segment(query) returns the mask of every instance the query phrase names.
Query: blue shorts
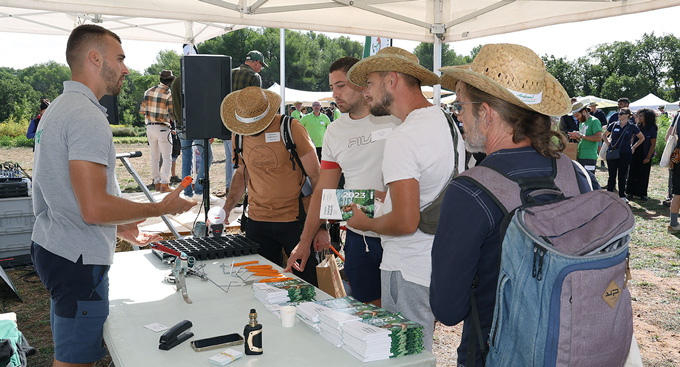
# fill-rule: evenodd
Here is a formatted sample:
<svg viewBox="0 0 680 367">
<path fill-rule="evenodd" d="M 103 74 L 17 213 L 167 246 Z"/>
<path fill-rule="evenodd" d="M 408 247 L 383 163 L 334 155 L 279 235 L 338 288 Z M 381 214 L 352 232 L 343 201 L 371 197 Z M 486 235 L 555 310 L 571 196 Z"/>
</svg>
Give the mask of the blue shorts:
<svg viewBox="0 0 680 367">
<path fill-rule="evenodd" d="M 352 296 L 358 300 L 365 303 L 380 299 L 381 295 L 381 281 L 380 264 L 382 260 L 383 249 L 379 238 L 359 235 L 347 228 L 345 243 L 345 273 L 349 281 L 352 292 Z M 369 252 L 365 251 L 368 245 Z"/>
<path fill-rule="evenodd" d="M 34 242 L 31 247 L 31 256 L 36 271 L 42 282 L 50 293 L 51 300 L 50 315 L 51 326 L 55 348 L 55 359 L 61 362 L 70 363 L 90 363 L 98 361 L 106 355 L 103 338 L 103 326 L 109 312 L 108 289 L 109 291 L 108 265 L 83 265 L 81 256 L 76 263 L 70 261 L 46 250 Z"/>
</svg>

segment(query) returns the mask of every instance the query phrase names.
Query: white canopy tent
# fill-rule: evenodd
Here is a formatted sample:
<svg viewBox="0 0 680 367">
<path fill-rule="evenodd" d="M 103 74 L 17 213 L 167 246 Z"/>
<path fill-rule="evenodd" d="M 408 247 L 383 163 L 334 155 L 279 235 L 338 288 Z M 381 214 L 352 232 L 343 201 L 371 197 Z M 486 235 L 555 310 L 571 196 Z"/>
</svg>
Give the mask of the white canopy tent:
<svg viewBox="0 0 680 367">
<path fill-rule="evenodd" d="M 666 101 L 651 93 L 646 96 L 636 101 L 630 103 L 629 107 L 632 111 L 636 111 L 644 108 L 648 108 L 654 110 L 658 110 L 658 106 L 666 106 L 671 102 Z"/>
<path fill-rule="evenodd" d="M 332 96 L 332 92 L 315 92 L 298 90 L 286 87 L 284 92 L 285 96 L 285 104 L 292 104 L 296 102 L 302 102 L 304 106 L 309 106 L 312 102 L 317 101 L 321 102 L 322 107 L 328 107 L 334 99 Z M 278 83 L 274 83 L 268 90 L 275 93 L 280 94 L 281 92 L 281 87 Z"/>
<path fill-rule="evenodd" d="M 680 5 L 680 0 L 629 0 L 619 1 L 597 0 L 318 0 L 115 0 L 0 0 L 0 31 L 45 34 L 68 34 L 73 27 L 83 23 L 97 23 L 116 32 L 124 39 L 150 40 L 193 44 L 244 26 L 259 26 L 377 36 L 434 43 L 434 72 L 441 67 L 441 43 L 481 37 L 550 25 L 628 14 Z M 439 100 L 439 86 L 434 86 L 435 102 Z M 332 11 L 331 16 L 318 16 L 323 11 Z"/>
<path fill-rule="evenodd" d="M 142 1 L 134 0 L 0 0 L 0 31 L 51 34 L 68 34 L 75 25 L 85 22 L 99 23 L 128 39 L 148 40 L 185 43 L 194 43 L 245 26 L 257 26 L 379 36 L 433 43 L 435 34 L 447 42 L 475 38 L 556 24 L 628 14 L 680 5 L 680 0 L 638 0 L 616 1 L 590 0 L 479 0 L 475 1 L 461 0 L 162 0 Z M 324 10 L 332 11 L 331 16 L 318 16 Z"/>
<path fill-rule="evenodd" d="M 677 102 L 674 102 L 666 104 L 665 109 L 667 111 L 676 111 L 680 110 L 680 101 L 675 101 Z"/>
<path fill-rule="evenodd" d="M 580 102 L 586 105 L 591 104 L 589 103 L 595 102 L 599 108 L 602 108 L 617 107 L 618 105 L 617 101 L 610 100 L 597 97 L 593 96 L 587 96 L 583 97 L 577 97 L 578 102 Z"/>
</svg>

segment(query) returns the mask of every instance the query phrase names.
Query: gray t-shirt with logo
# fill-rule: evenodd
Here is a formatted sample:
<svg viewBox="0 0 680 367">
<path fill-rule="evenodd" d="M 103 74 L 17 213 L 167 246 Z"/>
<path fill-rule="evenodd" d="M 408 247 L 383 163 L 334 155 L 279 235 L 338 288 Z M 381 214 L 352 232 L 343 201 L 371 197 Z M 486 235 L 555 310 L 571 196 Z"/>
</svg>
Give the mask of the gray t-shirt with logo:
<svg viewBox="0 0 680 367">
<path fill-rule="evenodd" d="M 69 161 L 74 160 L 88 161 L 106 166 L 107 184 L 107 193 L 115 195 L 115 149 L 110 128 L 106 116 L 106 108 L 100 105 L 93 92 L 84 84 L 73 81 L 64 81 L 64 93 L 54 100 L 43 116 L 35 138 L 34 180 L 33 185 L 33 206 L 36 219 L 32 236 L 32 240 L 50 252 L 74 262 L 82 255 L 84 264 L 111 265 L 115 251 L 116 225 L 96 225 L 86 223 L 82 217 L 71 184 L 71 177 L 69 171 Z"/>
</svg>

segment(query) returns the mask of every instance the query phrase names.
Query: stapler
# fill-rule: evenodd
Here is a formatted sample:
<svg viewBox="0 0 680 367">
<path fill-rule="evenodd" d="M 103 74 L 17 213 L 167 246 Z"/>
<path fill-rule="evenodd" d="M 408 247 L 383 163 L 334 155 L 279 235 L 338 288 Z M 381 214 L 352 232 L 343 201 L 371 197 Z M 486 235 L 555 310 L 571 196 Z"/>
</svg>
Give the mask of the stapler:
<svg viewBox="0 0 680 367">
<path fill-rule="evenodd" d="M 159 349 L 164 350 L 169 350 L 180 344 L 186 340 L 194 336 L 193 332 L 186 331 L 193 326 L 191 322 L 187 320 L 184 320 L 175 325 L 167 331 L 160 337 L 159 344 Z"/>
</svg>

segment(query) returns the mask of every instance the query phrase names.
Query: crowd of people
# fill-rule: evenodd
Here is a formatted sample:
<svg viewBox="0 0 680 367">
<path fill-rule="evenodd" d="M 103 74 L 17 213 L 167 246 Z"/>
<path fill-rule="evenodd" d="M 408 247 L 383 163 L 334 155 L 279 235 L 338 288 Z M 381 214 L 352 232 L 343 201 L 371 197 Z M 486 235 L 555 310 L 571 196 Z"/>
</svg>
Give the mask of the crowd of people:
<svg viewBox="0 0 680 367">
<path fill-rule="evenodd" d="M 458 350 L 458 366 L 482 365 L 480 350 L 468 353 L 467 337 L 471 329 L 470 298 L 476 298 L 482 336 L 487 338 L 491 327 L 499 268 L 500 234 L 504 212 L 483 187 L 494 184 L 452 178 L 472 165 L 481 164 L 515 178 L 554 177 L 554 163 L 569 139 L 579 143 L 574 167 L 586 167 L 572 178 L 582 193 L 600 188 L 594 176 L 600 140 L 619 153 L 606 157 L 610 175 L 606 188 L 613 192 L 617 178 L 619 195 L 645 199 L 657 131 L 655 112 L 641 109 L 634 119 L 626 105 L 622 105 L 603 131 L 604 115 L 596 106 L 573 103 L 534 52 L 519 45 L 484 45 L 469 66 L 441 68 L 442 77 L 421 66 L 414 53 L 390 46 L 363 60 L 343 56 L 329 67 L 329 83 L 335 100 L 325 112 L 316 100 L 308 113 L 296 102 L 286 115 L 278 112 L 282 97 L 263 88 L 259 71 L 267 65 L 261 52 L 249 51 L 243 64 L 232 70 L 232 92 L 225 97 L 221 107 L 222 124 L 233 134 L 224 143 L 228 167 L 224 209 L 228 217 L 247 191 L 248 218 L 242 223 L 246 236 L 260 244 L 258 253 L 316 286 L 316 251 L 331 247 L 328 221 L 320 219 L 320 203 L 323 188 L 374 189 L 382 208 L 371 219 L 353 204 L 345 245 L 345 270 L 354 297 L 399 314 L 424 326 L 423 342 L 427 351 L 432 349 L 435 319 L 450 326 L 464 321 L 462 341 Z M 64 93 L 42 111 L 36 133 L 33 196 L 36 217 L 31 253 L 36 270 L 51 295 L 51 316 L 56 366 L 92 365 L 104 355 L 102 328 L 108 312 L 108 268 L 112 262 L 116 235 L 142 247 L 159 237 L 139 231 L 137 225 L 147 217 L 184 212 L 197 203 L 189 198 L 202 193 L 200 182 L 183 190 L 170 188 L 173 144 L 179 139 L 183 176 L 190 175 L 191 147 L 198 146 L 205 165 L 211 166 L 211 148 L 186 138 L 183 128 L 192 121 L 182 121 L 178 89 L 181 77 L 164 70 L 159 76 L 160 83 L 147 91 L 140 111 L 145 117 L 152 158 L 153 185 L 158 191 L 168 192 L 160 203 L 134 203 L 115 195 L 115 149 L 100 97 L 118 94 L 127 72 L 120 37 L 97 25 L 82 25 L 73 30 L 67 45 L 67 58 L 73 79 L 65 83 Z M 429 103 L 420 87 L 438 84 L 457 92 L 449 112 Z M 680 169 L 674 169 L 670 230 L 680 231 L 677 212 L 680 207 Z M 436 202 L 440 207 L 436 229 L 425 223 L 423 213 Z M 561 125 L 572 129 L 563 133 L 554 128 L 552 116 L 563 116 Z"/>
</svg>

